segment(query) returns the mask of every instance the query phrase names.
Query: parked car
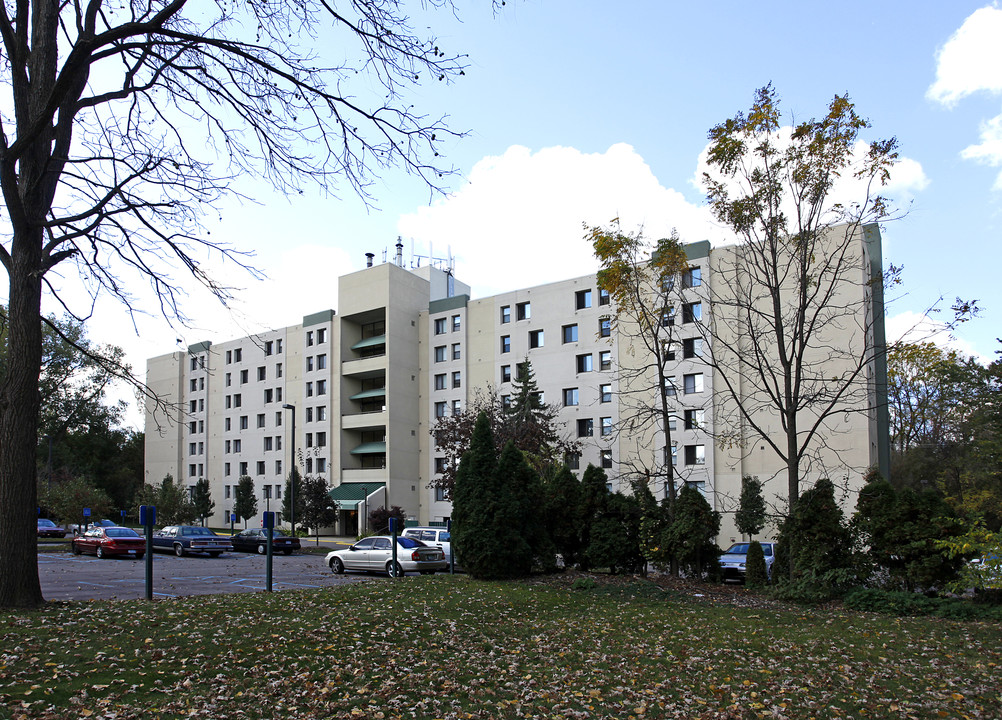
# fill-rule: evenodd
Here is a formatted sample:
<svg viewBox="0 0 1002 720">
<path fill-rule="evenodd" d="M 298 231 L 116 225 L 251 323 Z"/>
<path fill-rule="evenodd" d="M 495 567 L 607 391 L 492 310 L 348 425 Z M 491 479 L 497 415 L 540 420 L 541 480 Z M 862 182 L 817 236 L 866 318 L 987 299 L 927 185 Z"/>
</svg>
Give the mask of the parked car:
<svg viewBox="0 0 1002 720">
<path fill-rule="evenodd" d="M 430 547 L 420 540 L 404 536 L 397 536 L 397 567 L 393 568 L 392 549 L 392 538 L 388 536 L 371 536 L 362 539 L 346 549 L 332 551 L 326 557 L 327 564 L 335 574 L 341 574 L 348 570 L 357 570 L 373 572 L 383 572 L 398 576 L 408 572 L 419 572 L 423 574 L 430 574 L 448 567 L 443 550 L 436 547 Z"/>
<path fill-rule="evenodd" d="M 67 530 L 71 532 L 75 535 L 80 535 L 86 529 L 97 527 L 119 527 L 118 523 L 108 519 L 103 519 L 84 524 L 71 524 L 67 525 Z"/>
<path fill-rule="evenodd" d="M 233 545 L 229 537 L 220 537 L 207 528 L 198 526 L 167 526 L 153 533 L 152 540 L 153 550 L 173 551 L 179 558 L 189 553 L 205 553 L 213 557 L 217 557 L 223 552 L 233 550 Z"/>
<path fill-rule="evenodd" d="M 262 554 L 267 554 L 267 531 L 263 528 L 250 528 L 230 537 L 234 551 L 255 552 Z M 288 556 L 295 550 L 299 550 L 301 546 L 298 538 L 288 536 L 276 528 L 273 532 L 273 552 L 281 552 Z"/>
<path fill-rule="evenodd" d="M 94 554 L 99 558 L 118 555 L 132 557 L 139 559 L 143 558 L 145 554 L 145 541 L 140 535 L 130 528 L 116 526 L 112 527 L 103 527 L 99 526 L 90 528 L 81 535 L 73 538 L 70 543 L 73 554 Z"/>
<path fill-rule="evenodd" d="M 737 580 L 743 582 L 745 578 L 747 554 L 751 542 L 734 543 L 722 554 L 719 560 L 721 566 L 724 581 L 731 580 Z M 760 542 L 762 548 L 766 566 L 767 576 L 771 578 L 772 565 L 775 559 L 775 542 Z"/>
<path fill-rule="evenodd" d="M 67 530 L 55 524 L 52 520 L 40 518 L 37 521 L 37 537 L 52 538 L 63 538 L 67 535 Z"/>
<path fill-rule="evenodd" d="M 405 528 L 401 535 L 405 537 L 411 537 L 420 540 L 427 545 L 441 548 L 444 552 L 447 564 L 451 563 L 451 532 L 443 527 L 427 527 L 411 527 Z M 457 560 L 455 567 L 456 570 L 461 570 L 460 566 Z"/>
</svg>

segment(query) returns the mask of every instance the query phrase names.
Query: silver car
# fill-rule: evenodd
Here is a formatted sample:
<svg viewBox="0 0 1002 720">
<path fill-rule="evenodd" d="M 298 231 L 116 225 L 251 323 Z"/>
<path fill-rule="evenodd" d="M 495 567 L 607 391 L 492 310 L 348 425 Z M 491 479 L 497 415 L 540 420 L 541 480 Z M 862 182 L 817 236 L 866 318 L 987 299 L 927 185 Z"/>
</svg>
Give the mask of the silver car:
<svg viewBox="0 0 1002 720">
<path fill-rule="evenodd" d="M 393 568 L 392 549 L 392 538 L 388 536 L 372 536 L 364 538 L 348 548 L 330 552 L 326 557 L 326 562 L 334 574 L 340 574 L 348 570 L 357 570 L 371 572 L 385 572 L 392 576 L 399 576 L 407 572 L 419 572 L 423 574 L 430 574 L 448 568 L 444 553 L 440 548 L 432 547 L 415 538 L 401 536 L 397 537 L 397 567 Z"/>
<path fill-rule="evenodd" d="M 746 572 L 746 560 L 750 542 L 734 543 L 722 554 L 719 560 L 721 566 L 724 581 L 731 580 L 744 581 Z M 767 575 L 771 580 L 771 571 L 775 556 L 775 542 L 760 542 L 762 548 L 766 566 Z"/>
</svg>

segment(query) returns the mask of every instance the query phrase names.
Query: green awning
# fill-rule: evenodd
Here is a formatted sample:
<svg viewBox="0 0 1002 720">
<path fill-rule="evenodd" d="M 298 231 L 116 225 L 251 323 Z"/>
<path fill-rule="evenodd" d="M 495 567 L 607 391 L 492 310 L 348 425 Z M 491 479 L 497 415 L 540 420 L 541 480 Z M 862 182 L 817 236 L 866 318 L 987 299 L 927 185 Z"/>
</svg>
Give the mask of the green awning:
<svg viewBox="0 0 1002 720">
<path fill-rule="evenodd" d="M 343 483 L 339 486 L 334 488 L 329 491 L 329 497 L 333 500 L 337 502 L 339 507 L 343 510 L 356 509 L 359 503 L 363 501 L 367 496 L 384 487 L 386 483 L 376 482 L 370 483 Z"/>
<path fill-rule="evenodd" d="M 385 333 L 384 335 L 375 336 L 363 339 L 351 346 L 351 350 L 358 350 L 381 345 L 385 345 L 386 341 Z"/>
<path fill-rule="evenodd" d="M 380 441 L 378 442 L 369 442 L 363 443 L 351 450 L 350 454 L 354 455 L 373 454 L 386 454 L 386 441 Z"/>
<path fill-rule="evenodd" d="M 366 390 L 350 396 L 350 400 L 360 400 L 381 397 L 385 397 L 386 393 L 385 387 L 367 390 Z"/>
</svg>

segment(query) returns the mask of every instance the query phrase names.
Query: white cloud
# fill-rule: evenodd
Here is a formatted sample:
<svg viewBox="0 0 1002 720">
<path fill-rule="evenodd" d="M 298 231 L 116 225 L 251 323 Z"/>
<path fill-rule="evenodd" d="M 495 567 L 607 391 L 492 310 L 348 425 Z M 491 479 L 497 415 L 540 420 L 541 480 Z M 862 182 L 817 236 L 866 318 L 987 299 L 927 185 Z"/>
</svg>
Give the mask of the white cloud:
<svg viewBox="0 0 1002 720">
<path fill-rule="evenodd" d="M 435 255 L 444 255 L 447 244 L 457 259 L 457 277 L 471 286 L 476 297 L 592 273 L 597 267 L 581 225 L 605 225 L 617 216 L 626 231 L 642 227 L 650 238 L 664 237 L 676 227 L 683 241 L 718 240 L 725 234 L 712 223 L 708 209 L 688 202 L 680 192 L 662 187 L 642 158 L 628 144 L 615 144 L 603 153 L 584 153 L 573 148 L 553 147 L 534 152 L 522 146 L 511 146 L 503 155 L 483 158 L 471 171 L 467 184 L 447 198 L 401 217 L 398 227 L 403 236 L 434 247 Z"/>
<path fill-rule="evenodd" d="M 927 92 L 927 97 L 948 106 L 952 106 L 963 97 L 981 91 L 997 94 L 1002 93 L 1002 10 L 994 6 L 987 6 L 972 13 L 937 53 L 936 79 Z"/>
<path fill-rule="evenodd" d="M 973 356 L 986 365 L 994 360 L 978 352 L 974 346 L 948 329 L 942 322 L 928 315 L 911 311 L 906 311 L 886 318 L 885 325 L 886 340 L 889 344 L 897 342 L 921 343 L 930 342 L 943 348 L 957 351 L 965 356 Z"/>
<path fill-rule="evenodd" d="M 973 160 L 994 167 L 1002 166 L 1002 114 L 980 124 L 980 142 L 964 149 L 961 153 L 962 158 Z M 994 186 L 995 190 L 1002 190 L 1002 172 L 997 176 Z"/>
</svg>

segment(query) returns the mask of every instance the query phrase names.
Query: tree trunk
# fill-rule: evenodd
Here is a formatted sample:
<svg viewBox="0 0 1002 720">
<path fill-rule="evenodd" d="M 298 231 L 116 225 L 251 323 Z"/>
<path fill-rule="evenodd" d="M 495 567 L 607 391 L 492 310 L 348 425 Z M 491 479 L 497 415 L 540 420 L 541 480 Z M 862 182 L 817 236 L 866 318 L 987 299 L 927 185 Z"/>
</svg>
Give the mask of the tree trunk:
<svg viewBox="0 0 1002 720">
<path fill-rule="evenodd" d="M 0 550 L 0 608 L 28 608 L 40 605 L 43 601 L 37 569 L 37 534 L 31 524 L 32 516 L 37 514 L 36 454 L 39 407 L 39 379 L 41 364 L 41 326 L 40 322 L 41 276 L 39 272 L 41 249 L 41 229 L 16 232 L 12 244 L 9 297 L 8 347 L 18 351 L 8 353 L 8 368 L 0 392 Z"/>
</svg>

